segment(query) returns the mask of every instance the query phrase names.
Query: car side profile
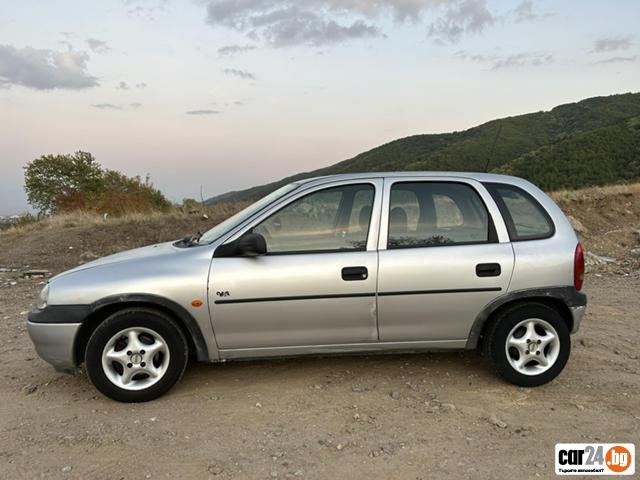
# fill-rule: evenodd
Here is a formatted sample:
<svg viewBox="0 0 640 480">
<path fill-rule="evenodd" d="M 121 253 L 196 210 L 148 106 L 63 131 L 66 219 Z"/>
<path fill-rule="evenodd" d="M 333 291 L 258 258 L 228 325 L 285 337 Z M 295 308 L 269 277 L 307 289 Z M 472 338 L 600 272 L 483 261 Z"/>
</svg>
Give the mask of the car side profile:
<svg viewBox="0 0 640 480">
<path fill-rule="evenodd" d="M 584 270 L 583 250 L 570 224 L 558 206 L 540 189 L 520 178 L 490 174 L 437 172 L 341 174 L 299 181 L 280 188 L 204 234 L 111 255 L 57 275 L 45 286 L 28 320 L 28 331 L 39 355 L 61 372 L 74 372 L 83 363 L 95 387 L 111 399 L 128 402 L 151 401 L 168 391 L 181 378 L 190 356 L 204 362 L 273 357 L 383 351 L 412 352 L 448 349 L 479 349 L 498 376 L 516 385 L 535 386 L 551 381 L 562 371 L 570 355 L 570 334 L 577 331 L 586 308 L 586 296 L 581 292 Z"/>
</svg>

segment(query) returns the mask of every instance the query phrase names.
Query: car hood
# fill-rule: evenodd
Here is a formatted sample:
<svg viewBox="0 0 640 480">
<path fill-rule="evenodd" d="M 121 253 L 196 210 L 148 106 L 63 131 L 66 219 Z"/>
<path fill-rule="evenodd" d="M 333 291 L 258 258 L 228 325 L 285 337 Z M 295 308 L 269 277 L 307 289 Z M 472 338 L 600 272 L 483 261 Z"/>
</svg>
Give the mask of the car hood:
<svg viewBox="0 0 640 480">
<path fill-rule="evenodd" d="M 112 255 L 106 256 L 90 262 L 85 263 L 74 268 L 63 272 L 52 278 L 51 281 L 55 280 L 56 278 L 80 271 L 112 264 L 152 257 L 158 257 L 177 253 L 184 249 L 174 246 L 174 242 L 167 242 L 147 246 L 117 253 Z"/>
</svg>

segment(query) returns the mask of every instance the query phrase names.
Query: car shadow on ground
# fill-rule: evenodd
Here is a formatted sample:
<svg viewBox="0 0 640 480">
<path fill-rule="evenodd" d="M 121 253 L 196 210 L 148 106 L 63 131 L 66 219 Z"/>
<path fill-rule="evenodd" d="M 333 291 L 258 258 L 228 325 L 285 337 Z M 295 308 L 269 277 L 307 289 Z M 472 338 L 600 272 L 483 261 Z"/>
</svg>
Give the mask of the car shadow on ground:
<svg viewBox="0 0 640 480">
<path fill-rule="evenodd" d="M 447 381 L 468 383 L 469 378 L 493 378 L 492 374 L 483 358 L 476 351 L 457 351 L 402 354 L 354 354 L 323 356 L 292 357 L 268 359 L 253 359 L 210 364 L 191 361 L 180 383 L 183 388 L 193 388 L 204 381 L 215 382 L 219 387 L 235 382 L 239 379 L 250 379 L 254 388 L 264 385 L 272 386 L 280 382 L 290 385 L 295 383 L 310 384 L 331 380 L 335 383 L 342 378 L 357 381 L 377 380 L 384 379 L 388 381 L 402 377 L 426 377 L 436 380 L 446 377 Z"/>
</svg>

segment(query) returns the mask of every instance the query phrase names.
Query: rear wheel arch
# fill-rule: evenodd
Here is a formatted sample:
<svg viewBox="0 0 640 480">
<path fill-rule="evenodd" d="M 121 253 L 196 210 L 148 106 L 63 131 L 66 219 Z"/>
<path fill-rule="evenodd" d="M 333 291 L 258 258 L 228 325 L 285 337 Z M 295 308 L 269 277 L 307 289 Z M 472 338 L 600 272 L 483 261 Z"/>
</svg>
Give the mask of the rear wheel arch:
<svg viewBox="0 0 640 480">
<path fill-rule="evenodd" d="M 87 345 L 92 334 L 101 323 L 116 312 L 133 308 L 143 308 L 157 311 L 170 317 L 179 326 L 187 341 L 189 353 L 194 354 L 199 361 L 205 361 L 209 359 L 207 346 L 201 331 L 196 321 L 184 308 L 172 301 L 164 298 L 152 295 L 119 295 L 102 299 L 91 305 L 91 312 L 82 324 L 76 336 L 74 347 L 74 358 L 77 365 L 83 364 Z"/>
<path fill-rule="evenodd" d="M 560 288 L 547 291 L 528 291 L 517 292 L 500 298 L 486 306 L 483 310 L 477 317 L 471 329 L 466 345 L 466 349 L 482 349 L 482 340 L 484 335 L 494 320 L 500 317 L 503 312 L 517 306 L 528 304 L 541 304 L 551 308 L 558 312 L 566 324 L 570 332 L 573 328 L 573 317 L 570 309 L 565 300 Z M 551 293 L 557 291 L 555 294 Z"/>
</svg>

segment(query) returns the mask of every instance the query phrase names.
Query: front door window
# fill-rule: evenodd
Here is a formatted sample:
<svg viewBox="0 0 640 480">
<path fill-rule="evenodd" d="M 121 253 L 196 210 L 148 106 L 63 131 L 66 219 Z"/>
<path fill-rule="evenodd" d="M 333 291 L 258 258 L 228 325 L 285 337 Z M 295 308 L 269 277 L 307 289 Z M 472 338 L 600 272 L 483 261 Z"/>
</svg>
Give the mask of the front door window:
<svg viewBox="0 0 640 480">
<path fill-rule="evenodd" d="M 291 253 L 365 250 L 374 198 L 374 187 L 368 183 L 335 187 L 314 192 L 294 201 L 274 214 L 254 228 L 254 232 L 265 236 L 268 253 Z"/>
</svg>

